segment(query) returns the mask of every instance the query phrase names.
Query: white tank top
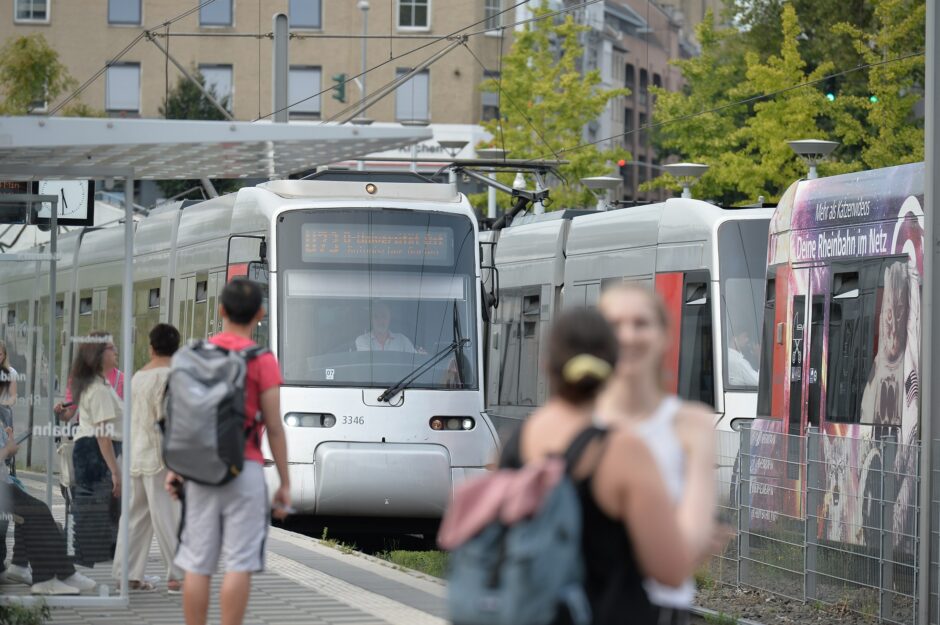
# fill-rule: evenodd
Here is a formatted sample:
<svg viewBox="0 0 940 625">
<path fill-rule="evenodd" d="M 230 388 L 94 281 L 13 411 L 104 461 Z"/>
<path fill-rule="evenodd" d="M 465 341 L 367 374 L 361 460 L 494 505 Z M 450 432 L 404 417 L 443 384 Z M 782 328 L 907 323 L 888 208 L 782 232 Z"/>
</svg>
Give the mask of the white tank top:
<svg viewBox="0 0 940 625">
<path fill-rule="evenodd" d="M 675 417 L 682 402 L 675 396 L 667 396 L 661 403 L 652 417 L 636 425 L 636 430 L 646 443 L 654 457 L 671 497 L 677 502 L 681 499 L 685 486 L 685 478 L 686 458 L 675 428 Z M 694 581 L 690 578 L 677 587 L 666 586 L 648 578 L 644 584 L 650 601 L 655 604 L 666 607 L 684 609 L 690 608 L 694 599 L 695 591 Z"/>
</svg>

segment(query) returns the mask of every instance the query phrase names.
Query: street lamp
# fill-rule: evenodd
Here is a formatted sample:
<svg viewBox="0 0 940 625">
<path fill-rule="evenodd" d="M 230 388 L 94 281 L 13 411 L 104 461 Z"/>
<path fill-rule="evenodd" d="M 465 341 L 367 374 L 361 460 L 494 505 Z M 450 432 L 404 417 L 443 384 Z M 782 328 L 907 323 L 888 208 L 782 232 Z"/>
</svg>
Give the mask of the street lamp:
<svg viewBox="0 0 940 625">
<path fill-rule="evenodd" d="M 839 144 L 839 142 L 822 140 L 804 139 L 806 140 L 795 140 L 787 142 L 796 154 L 800 156 L 809 167 L 809 171 L 807 177 L 808 180 L 813 180 L 818 178 L 816 167 L 818 163 L 830 154 Z"/>
<path fill-rule="evenodd" d="M 359 79 L 359 83 L 361 96 L 360 101 L 360 117 L 355 118 L 350 122 L 356 125 L 368 125 L 372 123 L 372 120 L 364 116 L 365 110 L 365 102 L 367 94 L 366 81 L 367 71 L 368 12 L 370 8 L 370 4 L 369 0 L 359 0 L 357 7 L 362 13 L 362 21 L 363 27 L 361 45 L 361 73 Z"/>
<path fill-rule="evenodd" d="M 468 140 L 458 139 L 453 139 L 449 140 L 438 140 L 438 144 L 447 152 L 452 159 L 456 159 L 457 154 L 468 144 Z M 456 184 L 457 180 L 456 173 L 451 167 L 448 174 L 448 180 L 450 184 Z"/>
<path fill-rule="evenodd" d="M 602 211 L 608 210 L 613 204 L 611 197 L 612 192 L 621 186 L 623 182 L 621 178 L 613 176 L 594 176 L 580 179 L 581 184 L 591 190 L 598 199 L 597 210 Z M 598 193 L 594 193 L 604 191 L 604 198 L 602 199 Z"/>
<path fill-rule="evenodd" d="M 501 160 L 505 161 L 509 152 L 503 149 L 493 147 L 491 148 L 477 148 L 475 151 L 478 158 L 489 160 Z M 496 219 L 497 207 L 496 189 L 490 185 L 487 191 L 487 217 L 490 219 Z M 490 179 L 495 180 L 496 176 L 495 173 L 488 174 Z"/>
<path fill-rule="evenodd" d="M 694 163 L 676 163 L 663 165 L 663 169 L 679 180 L 683 188 L 681 198 L 691 199 L 692 197 L 690 189 L 694 182 L 704 174 L 709 169 L 709 165 Z"/>
</svg>

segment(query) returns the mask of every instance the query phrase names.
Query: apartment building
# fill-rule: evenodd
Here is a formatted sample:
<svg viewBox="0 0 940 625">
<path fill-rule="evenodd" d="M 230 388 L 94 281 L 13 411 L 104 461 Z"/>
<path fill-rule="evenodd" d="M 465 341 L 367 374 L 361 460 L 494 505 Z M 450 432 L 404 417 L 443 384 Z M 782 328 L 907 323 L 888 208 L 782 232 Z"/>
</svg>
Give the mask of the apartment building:
<svg viewBox="0 0 940 625">
<path fill-rule="evenodd" d="M 497 69 L 500 44 L 508 51 L 509 38 L 485 30 L 504 19 L 509 23 L 515 15 L 497 16 L 504 3 L 499 0 L 216 0 L 210 2 L 191 0 L 9 0 L 0 7 L 0 39 L 41 32 L 55 49 L 73 77 L 83 83 L 143 32 L 148 32 L 82 94 L 82 101 L 113 116 L 157 117 L 168 86 L 174 86 L 180 74 L 157 46 L 164 47 L 184 68 L 198 68 L 237 120 L 252 120 L 272 114 L 272 16 L 281 11 L 289 16 L 291 27 L 289 93 L 291 119 L 332 119 L 361 98 L 360 82 L 346 83 L 343 103 L 331 96 L 336 92 L 317 93 L 361 72 L 364 23 L 367 17 L 366 66 L 377 68 L 367 74 L 365 84 L 370 93 L 389 83 L 446 47 L 449 41 L 436 39 L 477 22 L 488 21 L 471 29 L 467 44 L 481 63 L 460 45 L 365 113 L 371 119 L 388 122 L 418 120 L 464 124 L 478 123 L 484 116 L 495 115 L 495 99 L 479 92 L 478 84 Z M 160 24 L 188 12 L 186 16 L 165 28 Z"/>
</svg>

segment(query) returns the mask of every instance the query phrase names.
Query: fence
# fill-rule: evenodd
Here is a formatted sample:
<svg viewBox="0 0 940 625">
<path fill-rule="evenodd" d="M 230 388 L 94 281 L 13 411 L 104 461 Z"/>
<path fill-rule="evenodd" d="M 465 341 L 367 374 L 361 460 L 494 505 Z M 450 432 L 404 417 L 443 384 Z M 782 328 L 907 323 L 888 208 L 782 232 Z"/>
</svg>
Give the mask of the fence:
<svg viewBox="0 0 940 625">
<path fill-rule="evenodd" d="M 876 436 L 869 438 L 836 437 L 813 429 L 804 437 L 772 430 L 780 422 L 718 433 L 718 486 L 721 517 L 737 529 L 737 538 L 710 562 L 711 576 L 719 583 L 760 589 L 795 601 L 828 604 L 860 613 L 879 622 L 915 625 L 916 606 L 919 445 L 904 445 L 874 429 Z M 940 607 L 940 593 L 933 589 L 931 623 L 936 623 Z M 930 502 L 940 511 L 940 487 Z M 938 566 L 939 557 L 934 548 L 931 565 Z M 934 527 L 935 543 L 940 539 L 940 528 Z"/>
</svg>

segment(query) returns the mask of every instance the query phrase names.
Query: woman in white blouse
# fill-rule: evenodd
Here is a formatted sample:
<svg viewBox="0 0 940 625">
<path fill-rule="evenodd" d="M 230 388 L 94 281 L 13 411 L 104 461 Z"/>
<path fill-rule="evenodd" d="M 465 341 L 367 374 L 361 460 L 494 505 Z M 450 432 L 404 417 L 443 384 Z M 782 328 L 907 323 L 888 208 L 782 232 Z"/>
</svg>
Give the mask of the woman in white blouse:
<svg viewBox="0 0 940 625">
<path fill-rule="evenodd" d="M 112 560 L 116 543 L 119 514 L 118 498 L 121 492 L 121 475 L 118 457 L 121 453 L 121 439 L 123 412 L 121 400 L 103 376 L 104 372 L 117 366 L 117 352 L 109 334 L 96 331 L 84 337 L 72 370 L 72 390 L 79 407 L 79 422 L 74 435 L 75 442 L 73 456 L 75 492 L 74 501 L 76 564 L 89 567 L 97 563 Z"/>
<path fill-rule="evenodd" d="M 127 523 L 129 551 L 128 570 L 130 590 L 151 591 L 155 589 L 154 585 L 143 577 L 145 567 L 154 533 L 167 569 L 167 591 L 174 594 L 181 592 L 183 572 L 172 563 L 178 544 L 177 530 L 180 517 L 180 504 L 172 500 L 163 487 L 167 471 L 162 459 L 162 436 L 157 423 L 163 419 L 163 398 L 170 369 L 171 357 L 180 345 L 180 333 L 172 325 L 160 323 L 149 332 L 150 361 L 132 376 L 132 390 L 130 478 L 130 501 Z M 122 542 L 119 534 L 118 553 L 115 558 L 113 573 L 114 579 L 120 579 L 120 546 Z"/>
</svg>

